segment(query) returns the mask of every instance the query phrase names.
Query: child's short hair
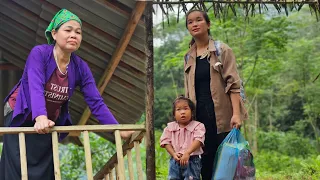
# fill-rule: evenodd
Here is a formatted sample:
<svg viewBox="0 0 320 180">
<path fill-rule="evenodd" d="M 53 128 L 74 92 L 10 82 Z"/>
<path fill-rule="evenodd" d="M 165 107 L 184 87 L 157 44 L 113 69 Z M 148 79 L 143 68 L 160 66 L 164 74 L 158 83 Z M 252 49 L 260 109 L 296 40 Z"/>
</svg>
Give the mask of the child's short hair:
<svg viewBox="0 0 320 180">
<path fill-rule="evenodd" d="M 192 120 L 195 120 L 196 118 L 196 111 L 195 104 L 188 98 L 183 95 L 179 95 L 173 102 L 172 110 L 172 114 L 173 118 L 172 118 L 175 122 L 175 106 L 176 102 L 180 100 L 184 100 L 187 101 L 188 105 L 191 110 L 192 117 L 191 115 Z"/>
</svg>

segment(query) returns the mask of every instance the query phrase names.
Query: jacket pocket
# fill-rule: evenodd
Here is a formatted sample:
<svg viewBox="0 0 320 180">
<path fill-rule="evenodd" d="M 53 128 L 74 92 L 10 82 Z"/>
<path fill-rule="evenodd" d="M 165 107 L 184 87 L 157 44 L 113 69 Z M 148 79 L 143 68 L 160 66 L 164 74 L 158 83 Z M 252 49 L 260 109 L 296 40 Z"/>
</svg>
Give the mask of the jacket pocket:
<svg viewBox="0 0 320 180">
<path fill-rule="evenodd" d="M 222 72 L 223 66 L 221 62 L 216 62 L 215 64 L 211 64 L 212 68 L 216 71 L 222 75 Z"/>
</svg>

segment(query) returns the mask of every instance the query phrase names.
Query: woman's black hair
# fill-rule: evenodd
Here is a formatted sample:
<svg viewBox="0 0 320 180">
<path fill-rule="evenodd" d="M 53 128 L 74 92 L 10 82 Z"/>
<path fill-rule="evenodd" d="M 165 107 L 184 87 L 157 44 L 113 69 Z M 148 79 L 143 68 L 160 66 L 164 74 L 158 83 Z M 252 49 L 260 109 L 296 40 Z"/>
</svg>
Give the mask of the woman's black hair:
<svg viewBox="0 0 320 180">
<path fill-rule="evenodd" d="M 172 114 L 173 118 L 172 118 L 175 122 L 175 111 L 176 107 L 175 107 L 177 102 L 181 100 L 187 101 L 189 107 L 191 111 L 191 119 L 194 120 L 196 119 L 196 109 L 195 105 L 190 99 L 185 97 L 184 95 L 181 95 L 179 96 L 174 100 L 172 108 Z"/>
<path fill-rule="evenodd" d="M 188 28 L 188 18 L 189 14 L 191 14 L 193 12 L 200 12 L 203 16 L 207 24 L 210 24 L 210 20 L 208 15 L 205 11 L 198 9 L 193 9 L 189 11 L 188 11 L 185 17 L 186 17 L 185 21 L 186 25 L 186 28 Z M 189 48 L 190 47 L 195 43 L 195 41 L 193 37 L 189 44 Z M 210 29 L 208 29 L 208 33 L 209 37 L 211 35 L 210 33 Z"/>
</svg>

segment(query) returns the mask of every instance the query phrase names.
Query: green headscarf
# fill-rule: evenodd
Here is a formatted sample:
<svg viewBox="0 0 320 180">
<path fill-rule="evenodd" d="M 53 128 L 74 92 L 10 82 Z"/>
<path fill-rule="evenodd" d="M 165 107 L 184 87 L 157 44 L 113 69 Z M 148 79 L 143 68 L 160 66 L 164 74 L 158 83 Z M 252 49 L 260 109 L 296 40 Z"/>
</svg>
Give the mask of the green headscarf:
<svg viewBox="0 0 320 180">
<path fill-rule="evenodd" d="M 77 16 L 71 12 L 65 9 L 61 9 L 60 11 L 56 13 L 56 14 L 51 21 L 51 22 L 47 28 L 45 32 L 45 34 L 48 44 L 53 44 L 54 41 L 51 32 L 53 31 L 51 30 L 56 30 L 63 24 L 71 20 L 75 20 L 75 21 L 79 22 L 80 26 L 82 26 L 81 20 L 80 20 L 78 16 Z"/>
</svg>

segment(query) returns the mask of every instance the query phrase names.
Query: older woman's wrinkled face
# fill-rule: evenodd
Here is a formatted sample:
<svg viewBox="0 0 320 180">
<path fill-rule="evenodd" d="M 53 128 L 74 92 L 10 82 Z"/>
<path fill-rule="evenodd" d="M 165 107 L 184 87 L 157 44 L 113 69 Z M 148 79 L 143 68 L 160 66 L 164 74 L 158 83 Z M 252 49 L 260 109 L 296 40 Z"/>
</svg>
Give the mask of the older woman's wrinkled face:
<svg viewBox="0 0 320 180">
<path fill-rule="evenodd" d="M 77 50 L 80 46 L 82 39 L 82 30 L 80 25 L 77 21 L 71 20 L 61 25 L 60 27 L 57 31 L 53 30 L 52 32 L 52 36 L 55 41 L 56 41 L 56 45 L 57 45 L 63 50 L 68 52 L 72 52 Z"/>
<path fill-rule="evenodd" d="M 187 23 L 187 28 L 190 34 L 194 37 L 203 36 L 201 35 L 206 35 L 208 34 L 208 30 L 210 27 L 210 23 L 206 22 L 206 21 L 202 13 L 203 12 L 197 11 L 193 11 L 195 12 L 192 12 L 188 15 L 186 23 Z"/>
</svg>

